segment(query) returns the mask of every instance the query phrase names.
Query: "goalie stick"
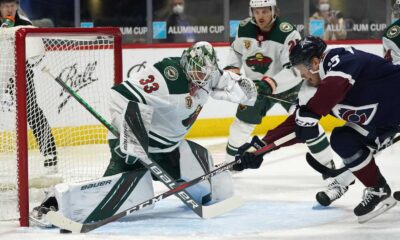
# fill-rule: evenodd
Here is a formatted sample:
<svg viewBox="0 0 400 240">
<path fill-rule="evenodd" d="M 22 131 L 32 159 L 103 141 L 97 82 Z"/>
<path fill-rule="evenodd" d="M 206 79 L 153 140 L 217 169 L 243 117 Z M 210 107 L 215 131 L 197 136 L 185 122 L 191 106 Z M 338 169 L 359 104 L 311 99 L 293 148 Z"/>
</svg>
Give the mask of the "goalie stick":
<svg viewBox="0 0 400 240">
<path fill-rule="evenodd" d="M 310 153 L 307 153 L 306 156 L 307 163 L 315 170 L 320 173 L 328 176 L 333 178 L 343 173 L 349 169 L 345 166 L 339 169 L 333 169 L 326 166 L 317 161 Z M 393 138 L 392 145 L 400 140 L 400 136 Z"/>
<path fill-rule="evenodd" d="M 242 198 L 235 196 L 208 206 L 205 206 L 195 201 L 191 195 L 186 191 L 173 192 L 182 202 L 195 212 L 200 218 L 211 218 L 223 214 L 243 205 L 244 202 Z M 59 77 L 55 77 L 50 71 L 51 70 L 43 66 L 42 71 L 46 73 L 64 88 L 74 98 L 83 106 L 113 134 L 118 137 L 120 136 L 119 132 L 100 115 L 83 99 L 70 87 L 63 82 Z M 146 155 L 145 159 L 138 158 L 143 166 L 149 170 L 162 182 L 170 189 L 172 189 L 179 184 L 158 164 L 150 159 Z M 140 117 L 136 114 L 129 114 L 128 120 L 126 115 L 124 119 L 128 121 L 128 126 L 142 126 L 142 122 L 140 122 Z M 143 128 L 143 127 L 137 129 L 142 133 L 142 136 L 137 137 L 140 144 L 143 149 L 142 149 L 147 155 L 147 146 L 143 146 L 143 137 L 148 137 L 143 135 Z M 134 102 L 130 102 L 131 106 L 138 107 Z"/>
<path fill-rule="evenodd" d="M 215 169 L 210 172 L 196 178 L 190 181 L 184 183 L 166 192 L 162 193 L 139 204 L 105 219 L 98 221 L 90 223 L 79 223 L 69 219 L 62 215 L 61 213 L 53 211 L 49 211 L 46 215 L 46 220 L 51 223 L 61 228 L 72 232 L 73 233 L 86 233 L 96 229 L 108 223 L 115 221 L 119 219 L 135 212 L 145 207 L 153 204 L 176 193 L 196 184 L 202 181 L 207 180 L 216 175 L 224 171 L 231 169 L 233 165 L 241 162 L 239 157 L 232 162 L 219 167 Z M 257 156 L 264 155 L 272 151 L 277 147 L 291 140 L 295 137 L 294 132 L 280 139 L 257 150 L 256 153 Z M 221 212 L 221 208 L 210 205 L 211 212 Z M 229 204 L 231 201 L 234 206 L 235 204 L 235 200 L 231 198 L 226 200 Z M 251 143 L 249 144 L 253 146 L 255 144 Z"/>
</svg>

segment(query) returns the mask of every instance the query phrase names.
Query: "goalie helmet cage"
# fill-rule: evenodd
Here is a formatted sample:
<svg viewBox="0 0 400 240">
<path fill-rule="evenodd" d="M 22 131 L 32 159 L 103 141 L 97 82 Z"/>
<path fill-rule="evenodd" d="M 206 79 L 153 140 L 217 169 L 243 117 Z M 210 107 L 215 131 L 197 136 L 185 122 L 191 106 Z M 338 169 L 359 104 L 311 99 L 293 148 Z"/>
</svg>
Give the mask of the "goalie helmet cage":
<svg viewBox="0 0 400 240">
<path fill-rule="evenodd" d="M 122 57 L 121 34 L 118 28 L 46 28 L 18 27 L 13 31 L 8 29 L 0 30 L 0 44 L 8 48 L 8 52 L 0 56 L 0 115 L 4 115 L 0 119 L 0 205 L 10 209 L 9 204 L 18 202 L 13 217 L 0 215 L 0 220 L 19 219 L 21 226 L 29 226 L 29 212 L 34 196 L 33 192 L 43 192 L 42 185 L 48 187 L 60 182 L 87 180 L 102 176 L 109 160 L 109 155 L 88 155 L 99 152 L 107 153 L 106 136 L 107 130 L 57 84 L 54 78 L 62 79 L 89 103 L 101 115 L 110 120 L 108 112 L 108 92 L 112 86 L 122 81 Z M 49 175 L 48 170 L 52 168 L 45 164 L 49 156 L 57 163 L 58 172 Z M 102 150 L 92 149 L 87 150 L 86 146 L 97 146 L 101 146 Z M 36 204 L 43 199 L 35 199 Z M 50 72 L 43 71 L 44 67 Z"/>
</svg>

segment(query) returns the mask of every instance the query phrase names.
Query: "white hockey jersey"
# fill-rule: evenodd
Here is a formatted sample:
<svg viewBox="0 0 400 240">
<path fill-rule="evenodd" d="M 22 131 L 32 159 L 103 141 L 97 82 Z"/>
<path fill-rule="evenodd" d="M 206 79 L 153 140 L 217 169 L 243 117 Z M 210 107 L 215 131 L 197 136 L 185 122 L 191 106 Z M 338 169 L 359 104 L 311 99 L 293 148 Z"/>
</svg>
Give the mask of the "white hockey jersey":
<svg viewBox="0 0 400 240">
<path fill-rule="evenodd" d="M 399 65 L 400 63 L 400 19 L 399 19 L 389 26 L 387 28 L 384 34 L 382 39 L 383 41 L 383 45 L 384 49 L 385 59 L 389 60 L 393 62 L 393 64 Z"/>
<path fill-rule="evenodd" d="M 239 85 L 240 76 L 228 74 L 217 71 L 214 75 L 210 77 L 210 83 L 203 88 L 198 89 L 195 94 L 190 94 L 190 85 L 179 62 L 181 58 L 167 58 L 151 66 L 150 66 L 139 72 L 130 76 L 130 78 L 119 85 L 113 88 L 111 108 L 118 108 L 119 102 L 128 100 L 146 104 L 154 108 L 154 110 L 149 131 L 149 152 L 167 152 L 171 151 L 177 147 L 197 118 L 200 112 L 207 100 L 209 95 L 215 98 L 229 100 L 230 97 L 221 97 L 221 93 L 226 93 L 227 87 L 233 91 L 235 96 L 242 95 Z M 254 104 L 256 97 L 256 91 L 251 99 L 243 97 L 238 97 L 239 101 L 230 100 L 234 102 L 250 105 Z M 121 99 L 117 100 L 116 91 Z M 233 76 L 237 76 L 236 80 Z"/>
<path fill-rule="evenodd" d="M 283 92 L 297 85 L 301 80 L 300 76 L 296 76 L 290 65 L 289 58 L 289 51 L 291 46 L 294 46 L 296 40 L 301 38 L 299 32 L 295 29 L 293 25 L 278 18 L 275 21 L 271 31 L 263 33 L 251 18 L 247 18 L 240 23 L 236 37 L 232 44 L 227 62 L 227 68 L 232 67 L 243 68 L 246 76 L 253 80 L 260 80 L 264 75 L 274 79 L 277 84 L 277 88 L 274 94 Z"/>
</svg>

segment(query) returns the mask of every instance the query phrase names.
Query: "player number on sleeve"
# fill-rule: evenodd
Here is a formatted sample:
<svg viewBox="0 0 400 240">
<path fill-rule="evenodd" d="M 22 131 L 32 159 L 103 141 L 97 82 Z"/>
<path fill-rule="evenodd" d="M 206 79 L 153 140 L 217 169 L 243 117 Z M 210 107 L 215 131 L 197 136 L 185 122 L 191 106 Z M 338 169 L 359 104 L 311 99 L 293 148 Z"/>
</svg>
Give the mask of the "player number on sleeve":
<svg viewBox="0 0 400 240">
<path fill-rule="evenodd" d="M 153 75 L 149 75 L 147 79 L 143 79 L 139 80 L 139 83 L 144 86 L 143 89 L 146 93 L 150 93 L 159 89 L 159 84 L 154 82 L 155 79 Z"/>
</svg>

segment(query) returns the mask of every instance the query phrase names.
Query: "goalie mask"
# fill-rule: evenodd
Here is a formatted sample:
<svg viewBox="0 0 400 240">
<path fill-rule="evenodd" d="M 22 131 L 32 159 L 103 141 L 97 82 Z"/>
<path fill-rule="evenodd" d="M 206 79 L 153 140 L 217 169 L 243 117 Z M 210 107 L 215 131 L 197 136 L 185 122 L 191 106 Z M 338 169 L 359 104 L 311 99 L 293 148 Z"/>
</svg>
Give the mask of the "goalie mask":
<svg viewBox="0 0 400 240">
<path fill-rule="evenodd" d="M 208 83 L 210 78 L 218 69 L 216 56 L 215 51 L 211 44 L 205 41 L 201 41 L 196 43 L 191 47 L 183 52 L 181 59 L 181 65 L 184 69 L 187 78 L 194 84 L 199 87 L 203 87 Z"/>
<path fill-rule="evenodd" d="M 272 14 L 273 18 L 271 24 L 275 21 L 276 17 L 276 11 L 275 13 L 276 4 L 277 6 L 276 0 L 250 0 L 249 7 L 249 15 L 253 18 L 254 18 L 252 10 L 254 8 L 271 7 Z"/>
</svg>

